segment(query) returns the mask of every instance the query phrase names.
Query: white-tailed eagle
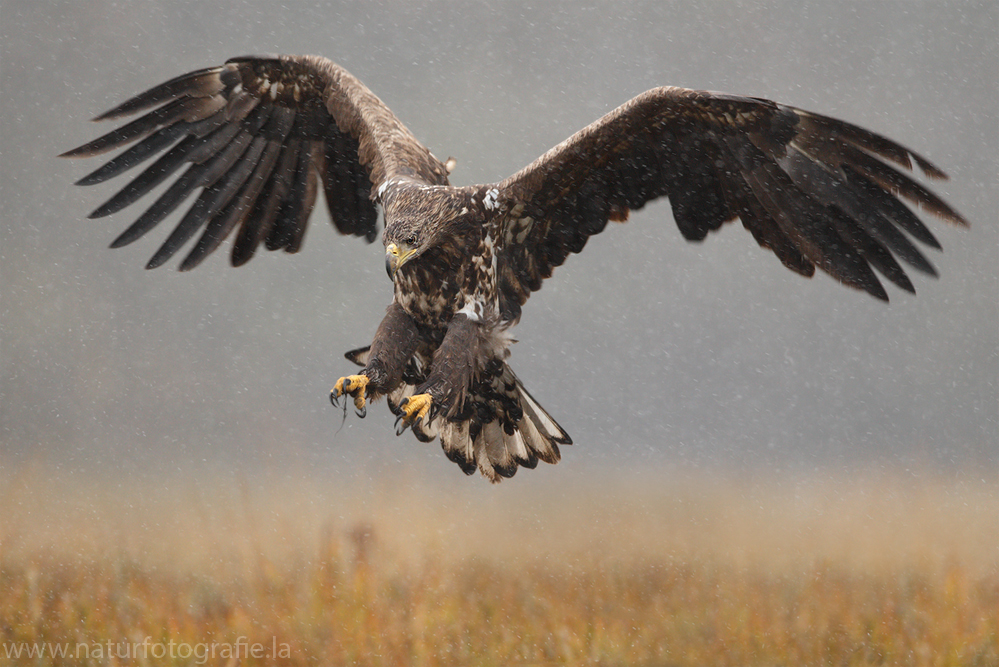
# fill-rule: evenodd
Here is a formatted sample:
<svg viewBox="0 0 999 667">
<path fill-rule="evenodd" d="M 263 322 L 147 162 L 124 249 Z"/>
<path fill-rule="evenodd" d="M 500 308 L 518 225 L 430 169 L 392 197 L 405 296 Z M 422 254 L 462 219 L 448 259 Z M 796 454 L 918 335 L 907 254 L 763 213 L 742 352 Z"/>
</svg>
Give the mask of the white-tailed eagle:
<svg viewBox="0 0 999 667">
<path fill-rule="evenodd" d="M 668 87 L 648 90 L 566 140 L 500 183 L 462 187 L 449 186 L 447 166 L 434 157 L 369 89 L 332 61 L 312 56 L 241 57 L 175 78 L 132 98 L 95 119 L 110 120 L 147 113 L 64 156 L 89 157 L 133 144 L 80 182 L 81 186 L 103 182 L 159 155 L 156 160 L 89 217 L 107 216 L 128 206 L 186 166 L 164 193 L 111 244 L 120 248 L 149 232 L 195 190 L 201 193 L 146 266 L 160 266 L 200 232 L 179 268 L 192 269 L 232 234 L 231 261 L 235 267 L 247 262 L 261 244 L 270 250 L 298 251 L 320 187 L 336 230 L 374 241 L 379 207 L 384 211 L 386 263 L 395 294 L 370 346 L 346 353 L 362 370 L 337 381 L 330 395 L 334 404 L 350 395 L 362 417 L 368 402 L 385 395 L 402 433 L 409 426 L 422 442 L 439 437 L 445 453 L 469 475 L 477 469 L 492 482 L 514 475 L 518 467 L 557 462 L 569 436 L 526 390 L 507 363 L 511 327 L 519 321 L 523 304 L 570 254 L 582 251 L 588 238 L 658 197 L 668 197 L 681 234 L 696 241 L 736 218 L 789 269 L 809 277 L 818 267 L 843 283 L 885 300 L 889 299 L 874 270 L 905 291 L 915 291 L 898 260 L 932 276 L 936 273 L 915 242 L 939 248 L 937 240 L 900 197 L 952 223 L 967 224 L 953 208 L 901 171 L 915 162 L 929 178 L 946 178 L 931 162 L 882 136 L 845 122 L 762 99 Z"/>
</svg>

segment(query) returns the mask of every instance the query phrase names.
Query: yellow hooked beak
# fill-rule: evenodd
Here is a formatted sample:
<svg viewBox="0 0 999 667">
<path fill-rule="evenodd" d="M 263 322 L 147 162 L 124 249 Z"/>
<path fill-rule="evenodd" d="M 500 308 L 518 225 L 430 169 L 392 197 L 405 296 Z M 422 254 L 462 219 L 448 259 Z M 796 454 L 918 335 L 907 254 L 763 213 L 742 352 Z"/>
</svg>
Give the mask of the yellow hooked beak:
<svg viewBox="0 0 999 667">
<path fill-rule="evenodd" d="M 386 258 L 385 263 L 388 276 L 394 280 L 394 274 L 415 254 L 415 249 L 404 243 L 400 245 L 393 243 L 389 243 L 386 247 Z"/>
</svg>

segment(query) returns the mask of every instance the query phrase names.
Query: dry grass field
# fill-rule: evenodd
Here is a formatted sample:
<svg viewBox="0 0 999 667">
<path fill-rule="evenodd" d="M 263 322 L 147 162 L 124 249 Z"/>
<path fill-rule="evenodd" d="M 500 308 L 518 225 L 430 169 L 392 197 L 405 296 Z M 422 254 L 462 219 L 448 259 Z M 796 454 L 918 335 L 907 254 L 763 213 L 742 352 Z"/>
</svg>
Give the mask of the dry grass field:
<svg viewBox="0 0 999 667">
<path fill-rule="evenodd" d="M 999 665 L 999 482 L 993 472 L 944 476 L 872 473 L 831 478 L 788 475 L 766 481 L 720 475 L 634 473 L 612 478 L 592 473 L 571 484 L 543 484 L 561 470 L 547 469 L 492 488 L 478 480 L 396 474 L 383 481 L 338 483 L 292 472 L 252 479 L 232 474 L 172 480 L 67 475 L 39 466 L 0 474 L 0 664 L 437 665 Z"/>
</svg>

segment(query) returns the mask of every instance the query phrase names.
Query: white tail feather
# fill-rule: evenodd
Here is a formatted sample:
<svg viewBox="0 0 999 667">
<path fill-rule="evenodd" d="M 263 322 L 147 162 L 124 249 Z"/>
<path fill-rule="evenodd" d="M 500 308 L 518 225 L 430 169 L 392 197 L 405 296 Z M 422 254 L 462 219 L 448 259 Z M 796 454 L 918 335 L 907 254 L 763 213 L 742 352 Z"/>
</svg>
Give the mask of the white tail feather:
<svg viewBox="0 0 999 667">
<path fill-rule="evenodd" d="M 513 475 L 519 466 L 534 468 L 539 460 L 554 464 L 560 460 L 559 444 L 572 444 L 569 436 L 527 392 L 506 364 L 490 384 L 492 395 L 501 395 L 503 399 L 492 398 L 485 406 L 492 407 L 493 419 L 480 426 L 473 442 L 470 436 L 473 421 L 479 412 L 473 411 L 473 417 L 459 422 L 449 422 L 443 426 L 441 435 L 443 450 L 469 474 L 477 469 L 487 478 L 494 482 Z M 511 406 L 518 406 L 522 414 L 515 424 L 510 423 Z M 473 396 L 469 399 L 483 401 L 480 397 Z"/>
</svg>

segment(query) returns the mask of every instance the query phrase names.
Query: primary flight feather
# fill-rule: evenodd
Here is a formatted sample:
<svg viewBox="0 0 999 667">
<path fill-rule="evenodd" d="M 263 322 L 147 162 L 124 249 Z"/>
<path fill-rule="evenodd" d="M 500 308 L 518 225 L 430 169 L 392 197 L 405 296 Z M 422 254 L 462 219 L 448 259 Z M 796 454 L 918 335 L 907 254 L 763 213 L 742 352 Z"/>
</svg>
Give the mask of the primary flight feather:
<svg viewBox="0 0 999 667">
<path fill-rule="evenodd" d="M 197 190 L 200 194 L 146 266 L 160 266 L 198 235 L 179 268 L 192 269 L 232 234 L 231 261 L 237 267 L 250 259 L 261 244 L 271 250 L 298 251 L 320 187 L 337 231 L 375 240 L 379 206 L 383 211 L 387 270 L 394 284 L 394 298 L 370 345 L 345 355 L 363 369 L 337 381 L 330 395 L 334 403 L 349 396 L 362 416 L 368 402 L 385 395 L 401 432 L 410 427 L 419 440 L 440 439 L 444 452 L 468 474 L 477 470 L 494 482 L 541 461 L 556 463 L 569 436 L 525 389 L 506 361 L 523 304 L 570 254 L 581 252 L 588 238 L 658 197 L 668 197 L 682 236 L 696 241 L 736 218 L 788 268 L 810 277 L 817 266 L 841 282 L 888 301 L 876 271 L 903 290 L 915 291 L 899 260 L 921 272 L 936 275 L 917 243 L 940 248 L 933 234 L 901 199 L 956 224 L 968 224 L 954 209 L 906 174 L 914 162 L 930 178 L 946 178 L 930 161 L 884 137 L 851 124 L 767 100 L 669 87 L 647 91 L 580 131 L 499 184 L 451 187 L 447 167 L 431 154 L 369 89 L 332 61 L 314 56 L 241 57 L 175 78 L 130 99 L 94 120 L 109 120 L 147 113 L 63 156 L 88 157 L 132 145 L 78 183 L 97 184 L 160 156 L 90 216 L 96 218 L 120 211 L 184 168 L 152 205 L 111 244 L 119 248 L 146 234 Z"/>
</svg>

